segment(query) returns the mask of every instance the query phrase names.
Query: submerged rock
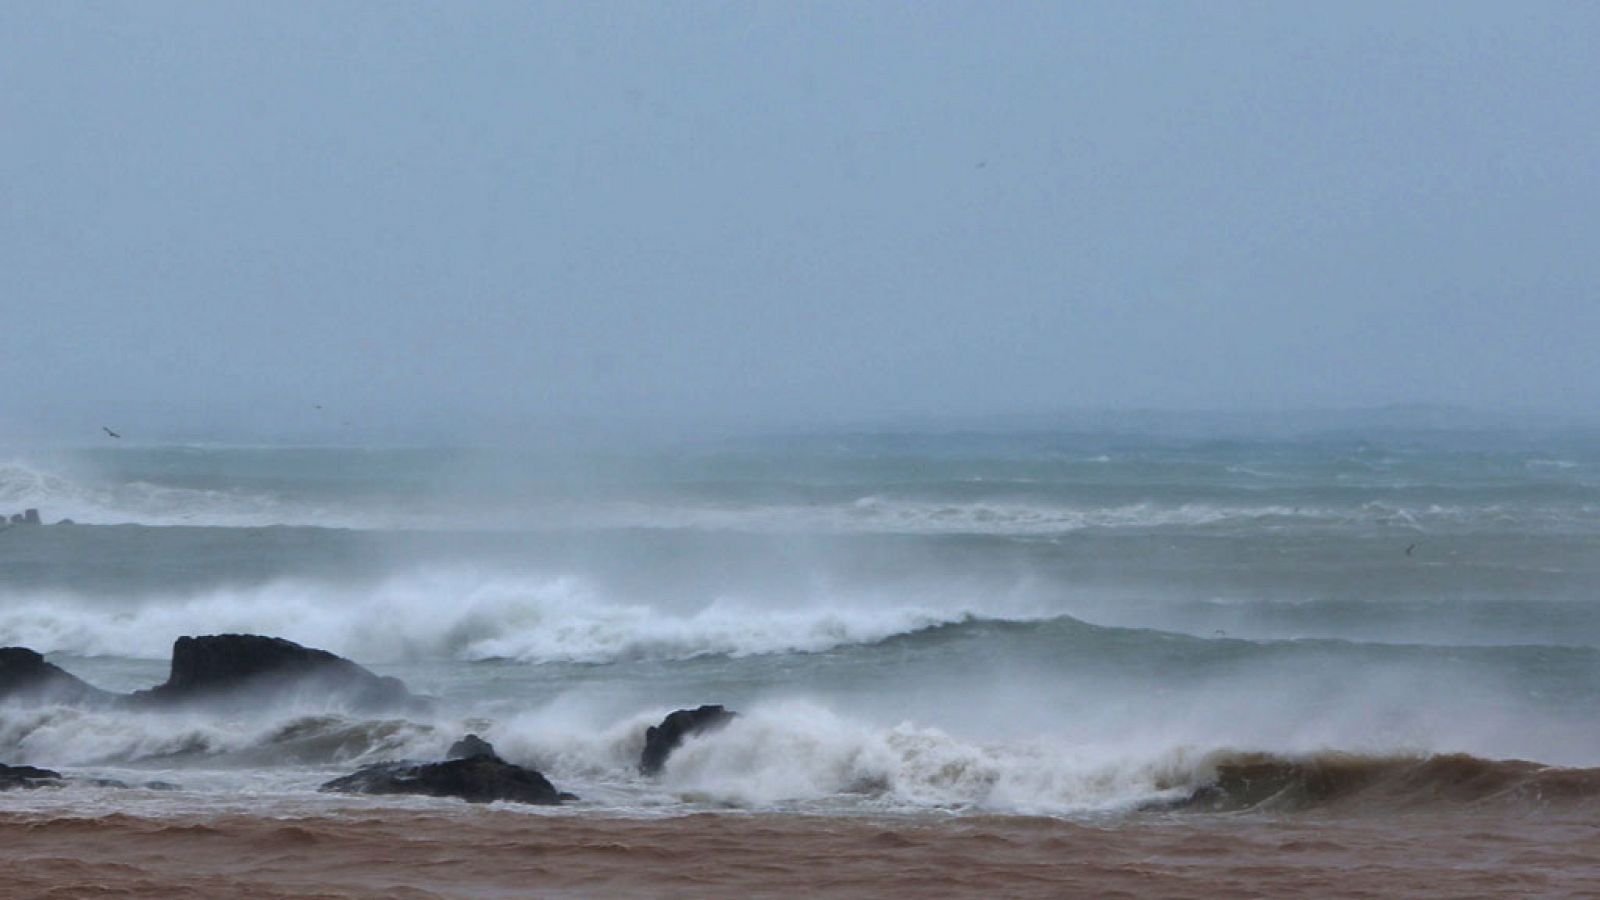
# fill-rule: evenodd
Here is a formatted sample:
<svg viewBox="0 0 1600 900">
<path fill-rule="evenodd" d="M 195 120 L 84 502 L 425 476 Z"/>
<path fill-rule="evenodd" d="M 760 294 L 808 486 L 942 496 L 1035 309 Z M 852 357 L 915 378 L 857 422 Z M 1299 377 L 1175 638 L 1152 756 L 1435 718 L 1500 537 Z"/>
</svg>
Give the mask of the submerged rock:
<svg viewBox="0 0 1600 900">
<path fill-rule="evenodd" d="M 75 783 L 99 787 L 119 789 L 132 789 L 136 787 L 145 790 L 167 792 L 181 790 L 177 784 L 161 781 L 152 781 L 144 782 L 134 785 L 117 779 L 101 778 L 74 778 L 69 780 Z"/>
<path fill-rule="evenodd" d="M 29 766 L 11 766 L 0 764 L 0 790 L 60 785 L 64 777 L 55 771 Z"/>
<path fill-rule="evenodd" d="M 704 705 L 694 710 L 677 710 L 667 716 L 659 726 L 651 726 L 646 733 L 646 740 L 640 761 L 640 770 L 647 775 L 654 775 L 660 772 L 671 753 L 677 749 L 688 736 L 718 730 L 737 717 L 737 713 L 727 710 L 722 705 Z"/>
<path fill-rule="evenodd" d="M 440 797 L 454 797 L 475 803 L 506 801 L 540 805 L 557 805 L 577 797 L 559 791 L 539 772 L 506 762 L 493 754 L 491 747 L 489 753 L 431 763 L 403 762 L 380 763 L 364 767 L 352 774 L 328 782 L 321 786 L 322 791 L 381 795 L 406 794 Z"/>
<path fill-rule="evenodd" d="M 11 766 L 0 764 L 0 790 L 64 785 L 68 783 L 115 789 L 128 789 L 133 786 L 116 779 L 85 777 L 69 778 L 56 771 L 30 766 Z M 139 784 L 141 788 L 157 791 L 168 791 L 179 790 L 178 786 L 166 782 L 152 781 Z"/>
<path fill-rule="evenodd" d="M 409 708 L 424 705 L 396 678 L 379 676 L 350 661 L 326 651 L 306 647 L 281 638 L 241 634 L 181 637 L 175 642 L 168 682 L 128 696 L 125 701 L 136 707 L 162 707 L 191 704 L 226 705 L 230 703 L 296 700 L 334 700 L 362 710 Z"/>
<path fill-rule="evenodd" d="M 117 695 L 96 688 L 47 661 L 36 651 L 23 647 L 0 647 L 0 701 L 18 702 L 31 705 L 62 704 L 75 705 L 107 703 Z"/>
</svg>

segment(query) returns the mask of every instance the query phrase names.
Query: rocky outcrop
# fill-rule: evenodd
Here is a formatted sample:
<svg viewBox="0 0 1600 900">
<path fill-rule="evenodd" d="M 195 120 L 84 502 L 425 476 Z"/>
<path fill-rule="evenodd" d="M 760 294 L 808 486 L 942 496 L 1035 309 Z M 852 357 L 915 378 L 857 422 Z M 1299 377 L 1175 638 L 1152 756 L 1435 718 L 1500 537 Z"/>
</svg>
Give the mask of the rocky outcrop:
<svg viewBox="0 0 1600 900">
<path fill-rule="evenodd" d="M 483 756 L 496 757 L 497 755 L 492 745 L 475 734 L 469 734 L 454 743 L 447 752 L 446 759 L 465 759 Z"/>
<path fill-rule="evenodd" d="M 693 710 L 677 710 L 667 716 L 659 726 L 651 726 L 646 733 L 646 740 L 640 761 L 640 770 L 647 775 L 658 775 L 671 754 L 690 736 L 720 729 L 737 716 L 734 712 L 727 710 L 722 705 L 705 705 Z"/>
<path fill-rule="evenodd" d="M 470 735 L 451 748 L 451 754 L 470 751 L 471 755 L 430 763 L 408 762 L 388 762 L 366 766 L 352 774 L 325 783 L 320 789 L 329 792 L 385 795 L 402 794 L 458 798 L 474 803 L 505 801 L 541 805 L 556 805 L 578 798 L 558 791 L 540 772 L 509 763 L 499 758 L 491 745 L 474 735 Z"/>
<path fill-rule="evenodd" d="M 243 702 L 334 701 L 362 711 L 414 708 L 425 703 L 412 695 L 398 679 L 379 676 L 356 664 L 326 651 L 306 647 L 281 638 L 237 634 L 178 638 L 174 646 L 170 674 L 167 683 L 127 696 L 128 705 L 147 708 L 186 705 L 233 705 Z"/>
<path fill-rule="evenodd" d="M 64 777 L 55 771 L 29 766 L 11 766 L 0 764 L 0 790 L 60 785 Z"/>
<path fill-rule="evenodd" d="M 0 701 L 34 705 L 58 704 L 75 705 L 96 705 L 112 701 L 117 696 L 96 688 L 48 662 L 36 651 L 23 647 L 0 648 Z"/>
<path fill-rule="evenodd" d="M 24 647 L 0 648 L 0 702 L 81 705 L 117 704 L 134 709 L 164 709 L 193 706 L 225 707 L 286 703 L 335 704 L 360 712 L 390 711 L 427 712 L 431 701 L 411 694 L 397 678 L 383 677 L 337 655 L 279 638 L 251 635 L 229 634 L 179 638 L 175 643 L 168 682 L 153 688 L 125 695 L 100 690 L 45 661 L 39 653 Z"/>
</svg>

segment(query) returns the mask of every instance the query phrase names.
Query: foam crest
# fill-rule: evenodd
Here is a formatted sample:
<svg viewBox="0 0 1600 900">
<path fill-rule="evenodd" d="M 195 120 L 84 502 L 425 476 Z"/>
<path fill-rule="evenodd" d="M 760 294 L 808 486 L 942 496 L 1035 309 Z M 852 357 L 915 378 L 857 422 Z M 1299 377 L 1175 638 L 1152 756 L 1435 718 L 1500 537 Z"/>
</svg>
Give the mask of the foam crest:
<svg viewBox="0 0 1600 900">
<path fill-rule="evenodd" d="M 688 503 L 679 506 L 622 504 L 590 511 L 595 524 L 634 527 L 668 527 L 760 533 L 789 533 L 1038 536 L 1083 531 L 1251 524 L 1273 519 L 1298 520 L 1314 523 L 1339 517 L 1338 511 L 1271 505 L 1162 504 L 1142 503 L 1104 506 L 994 500 L 948 502 L 868 495 L 845 503 L 829 504 L 732 506 Z"/>
<path fill-rule="evenodd" d="M 358 524 L 355 516 L 330 514 L 327 510 L 300 508 L 269 494 L 235 489 L 216 490 L 164 485 L 142 480 L 114 481 L 79 475 L 69 476 L 19 461 L 0 463 L 0 511 L 39 508 L 49 521 L 69 519 L 81 524 L 138 524 L 164 526 L 256 527 L 283 524 L 323 525 L 333 527 Z"/>
<path fill-rule="evenodd" d="M 111 709 L 79 709 L 58 706 L 32 708 L 0 707 L 0 756 L 52 766 L 71 767 L 160 764 L 179 767 L 313 766 L 412 755 L 437 756 L 443 753 L 450 738 L 431 723 L 401 719 L 363 719 L 334 714 L 290 710 L 264 711 L 258 715 L 223 717 L 198 713 L 160 713 Z"/>
<path fill-rule="evenodd" d="M 54 594 L 14 600 L 0 611 L 0 645 L 23 645 L 48 653 L 164 659 L 179 635 L 236 632 L 272 634 L 369 662 L 437 659 L 591 663 L 822 651 L 845 645 L 869 643 L 970 617 L 967 610 L 912 606 L 862 610 L 843 604 L 774 611 L 723 599 L 683 614 L 603 597 L 580 580 L 567 577 L 544 580 L 481 576 L 455 572 L 417 572 L 368 589 L 337 589 L 310 582 L 283 582 L 244 589 L 215 589 L 195 596 L 151 599 L 110 611 L 70 595 Z"/>
<path fill-rule="evenodd" d="M 332 772 L 387 758 L 437 759 L 454 739 L 469 730 L 481 733 L 512 762 L 535 767 L 598 809 L 727 808 L 803 811 L 945 812 L 1044 815 L 1123 813 L 1146 809 L 1212 811 L 1267 809 L 1284 812 L 1335 805 L 1380 811 L 1480 803 L 1531 810 L 1593 803 L 1600 794 L 1600 768 L 1565 768 L 1457 754 L 1331 751 L 1238 751 L 1216 743 L 1095 743 L 1052 737 L 977 740 L 910 721 L 893 725 L 857 719 L 810 700 L 783 700 L 760 703 L 720 730 L 687 738 L 657 779 L 640 775 L 637 766 L 645 730 L 667 712 L 663 707 L 636 711 L 606 722 L 574 695 L 498 719 L 371 719 L 285 709 L 229 718 L 110 710 L 0 708 L 0 755 L 16 763 L 44 765 L 84 773 L 171 773 L 176 780 L 226 795 L 263 789 L 308 795 Z"/>
<path fill-rule="evenodd" d="M 1171 795 L 1182 788 L 1158 785 L 1157 766 L 1106 762 L 1085 748 L 1047 739 L 978 743 L 909 722 L 887 727 L 855 720 L 808 701 L 781 701 L 751 711 L 714 733 L 692 737 L 668 760 L 660 786 L 684 799 L 749 808 L 782 808 L 797 805 L 861 805 L 882 809 L 941 809 L 1041 814 L 1123 809 Z M 632 751 L 640 742 L 636 736 L 626 746 Z"/>
</svg>

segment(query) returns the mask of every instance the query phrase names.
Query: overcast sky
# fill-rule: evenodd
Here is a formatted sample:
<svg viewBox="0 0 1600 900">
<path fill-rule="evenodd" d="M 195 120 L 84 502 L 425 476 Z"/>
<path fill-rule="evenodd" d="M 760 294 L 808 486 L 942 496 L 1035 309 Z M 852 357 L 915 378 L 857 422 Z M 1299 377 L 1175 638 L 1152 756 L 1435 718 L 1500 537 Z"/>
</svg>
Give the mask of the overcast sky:
<svg viewBox="0 0 1600 900">
<path fill-rule="evenodd" d="M 1600 406 L 1600 4 L 1109 3 L 85 3 L 0 1 L 0 428 L 68 434 L 110 423 L 131 431 L 299 433 L 336 419 L 372 429 L 409 421 L 467 428 L 562 421 L 818 422 L 1094 407 L 1283 408 L 1426 402 L 1584 412 Z"/>
</svg>

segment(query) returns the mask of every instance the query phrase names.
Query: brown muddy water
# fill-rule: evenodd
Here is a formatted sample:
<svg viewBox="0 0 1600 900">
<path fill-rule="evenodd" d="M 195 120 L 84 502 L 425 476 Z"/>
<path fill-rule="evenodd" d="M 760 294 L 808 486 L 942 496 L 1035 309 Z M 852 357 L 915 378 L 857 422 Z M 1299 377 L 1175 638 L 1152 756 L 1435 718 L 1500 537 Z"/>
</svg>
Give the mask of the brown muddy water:
<svg viewBox="0 0 1600 900">
<path fill-rule="evenodd" d="M 31 813 L 0 813 L 0 895 L 7 897 L 466 897 L 1095 897 L 1369 897 L 1600 896 L 1600 822 L 1585 814 L 1529 815 L 1483 811 L 1379 815 L 1143 814 L 1090 823 L 1028 817 L 875 818 L 710 813 L 658 818 L 568 815 L 533 816 L 492 809 L 464 809 L 458 813 L 392 811 L 321 817 L 62 817 Z"/>
</svg>

